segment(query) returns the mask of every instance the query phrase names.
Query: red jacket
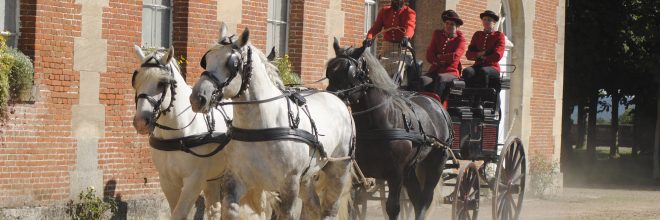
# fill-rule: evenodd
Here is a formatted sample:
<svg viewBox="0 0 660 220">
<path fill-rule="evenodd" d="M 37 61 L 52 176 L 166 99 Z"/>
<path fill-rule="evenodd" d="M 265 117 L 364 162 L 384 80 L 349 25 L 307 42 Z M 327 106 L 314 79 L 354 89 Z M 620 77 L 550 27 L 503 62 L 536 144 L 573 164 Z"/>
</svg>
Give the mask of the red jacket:
<svg viewBox="0 0 660 220">
<path fill-rule="evenodd" d="M 431 43 L 427 49 L 426 58 L 428 62 L 432 65 L 429 70 L 429 73 L 450 73 L 460 78 L 459 72 L 460 60 L 464 54 L 466 49 L 466 43 L 462 32 L 457 30 L 455 38 L 448 38 L 443 30 L 434 30 Z"/>
<path fill-rule="evenodd" d="M 377 16 L 376 20 L 367 35 L 367 39 L 373 39 L 374 36 L 384 29 L 388 29 L 394 27 L 400 28 L 400 30 L 391 30 L 384 33 L 384 39 L 387 41 L 396 43 L 400 42 L 404 35 L 408 37 L 409 39 L 413 37 L 415 28 L 416 18 L 416 12 L 407 6 L 405 4 L 399 11 L 395 10 L 390 7 L 392 6 L 386 6 L 381 10 Z"/>
<path fill-rule="evenodd" d="M 500 70 L 499 62 L 503 55 L 505 50 L 505 36 L 503 32 L 496 31 L 494 32 L 486 33 L 483 31 L 477 31 L 472 37 L 466 56 L 468 60 L 475 60 L 475 65 L 480 66 L 490 66 L 494 68 L 498 71 Z M 485 51 L 485 53 L 483 56 L 484 59 L 480 61 L 476 61 L 477 55 L 478 52 L 482 52 Z"/>
</svg>

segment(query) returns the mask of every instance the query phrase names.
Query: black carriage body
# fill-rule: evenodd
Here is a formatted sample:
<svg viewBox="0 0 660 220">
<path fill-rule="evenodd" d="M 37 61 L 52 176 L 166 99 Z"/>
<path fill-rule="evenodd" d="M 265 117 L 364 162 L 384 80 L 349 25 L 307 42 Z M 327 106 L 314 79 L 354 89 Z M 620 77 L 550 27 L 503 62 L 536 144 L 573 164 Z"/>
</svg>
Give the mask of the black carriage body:
<svg viewBox="0 0 660 220">
<path fill-rule="evenodd" d="M 498 137 L 499 133 L 500 113 L 498 102 L 498 95 L 494 88 L 465 88 L 463 81 L 455 81 L 447 102 L 447 109 L 452 119 L 454 135 L 454 139 L 451 148 L 458 159 L 469 160 L 497 161 L 498 155 Z"/>
</svg>

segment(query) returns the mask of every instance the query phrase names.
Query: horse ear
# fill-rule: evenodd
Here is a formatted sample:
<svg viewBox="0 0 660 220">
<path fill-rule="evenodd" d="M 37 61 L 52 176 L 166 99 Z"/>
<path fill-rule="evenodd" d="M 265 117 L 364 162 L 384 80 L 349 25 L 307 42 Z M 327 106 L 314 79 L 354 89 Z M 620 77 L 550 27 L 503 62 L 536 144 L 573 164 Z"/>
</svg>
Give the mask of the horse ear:
<svg viewBox="0 0 660 220">
<path fill-rule="evenodd" d="M 240 38 L 239 43 L 238 41 L 238 46 L 243 47 L 248 43 L 250 35 L 249 29 L 247 28 L 245 28 L 245 29 L 241 35 Z"/>
<path fill-rule="evenodd" d="M 171 46 L 167 51 L 165 55 L 164 54 L 160 61 L 161 63 L 167 65 L 174 57 L 174 48 Z"/>
<path fill-rule="evenodd" d="M 337 38 L 335 37 L 334 36 L 333 48 L 337 57 L 338 56 L 341 54 L 341 49 Z"/>
<path fill-rule="evenodd" d="M 136 45 L 134 45 L 134 49 L 137 56 L 140 60 L 140 62 L 144 61 L 145 57 L 146 57 L 144 53 L 140 47 Z"/>
<path fill-rule="evenodd" d="M 228 29 L 225 23 L 223 22 L 222 21 L 220 26 L 219 33 L 219 38 L 218 42 L 220 42 L 224 39 L 229 36 Z"/>
<path fill-rule="evenodd" d="M 276 58 L 276 55 L 277 57 L 275 47 L 272 47 L 271 51 L 267 57 L 267 59 L 270 63 L 271 62 Z"/>
<path fill-rule="evenodd" d="M 362 47 L 354 49 L 353 51 L 352 49 L 350 56 L 355 59 L 359 59 L 365 51 L 366 47 L 364 46 L 362 46 Z"/>
</svg>

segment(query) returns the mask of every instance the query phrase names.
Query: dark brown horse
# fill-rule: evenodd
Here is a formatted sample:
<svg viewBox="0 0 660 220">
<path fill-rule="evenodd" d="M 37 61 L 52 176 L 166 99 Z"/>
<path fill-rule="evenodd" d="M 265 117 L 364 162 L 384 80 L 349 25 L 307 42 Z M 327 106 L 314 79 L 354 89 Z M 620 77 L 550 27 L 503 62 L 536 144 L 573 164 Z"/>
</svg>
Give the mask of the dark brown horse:
<svg viewBox="0 0 660 220">
<path fill-rule="evenodd" d="M 386 210 L 390 219 L 397 219 L 400 209 L 400 193 L 404 186 L 414 207 L 416 219 L 424 219 L 434 197 L 434 190 L 440 180 L 444 165 L 447 159 L 447 148 L 453 137 L 450 116 L 437 100 L 411 92 L 400 91 L 374 56 L 365 51 L 365 47 L 359 48 L 341 48 L 335 38 L 334 46 L 336 57 L 328 62 L 326 76 L 329 80 L 328 90 L 336 94 L 350 105 L 356 125 L 357 136 L 356 159 L 359 166 L 366 176 L 386 180 L 390 191 L 386 206 Z"/>
</svg>

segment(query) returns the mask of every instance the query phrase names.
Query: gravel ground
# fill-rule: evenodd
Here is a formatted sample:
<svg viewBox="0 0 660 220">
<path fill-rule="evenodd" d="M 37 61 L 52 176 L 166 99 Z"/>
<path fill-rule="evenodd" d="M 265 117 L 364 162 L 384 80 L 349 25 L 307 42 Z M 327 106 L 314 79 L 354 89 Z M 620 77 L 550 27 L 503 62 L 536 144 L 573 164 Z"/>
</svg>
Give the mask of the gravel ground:
<svg viewBox="0 0 660 220">
<path fill-rule="evenodd" d="M 660 189 L 636 190 L 606 189 L 568 188 L 564 188 L 562 192 L 550 199 L 526 198 L 523 207 L 523 212 L 520 219 L 548 219 L 552 220 L 567 219 L 592 220 L 611 219 L 639 220 L 656 219 L 660 219 Z M 435 204 L 432 211 L 427 219 L 439 220 L 444 219 L 451 219 L 451 205 L 441 205 Z M 370 201 L 368 215 L 367 219 L 384 219 L 380 202 L 374 201 Z M 482 197 L 479 219 L 491 219 L 491 203 L 489 198 Z M 450 192 L 450 188 L 446 187 L 441 192 L 446 195 Z"/>
</svg>

